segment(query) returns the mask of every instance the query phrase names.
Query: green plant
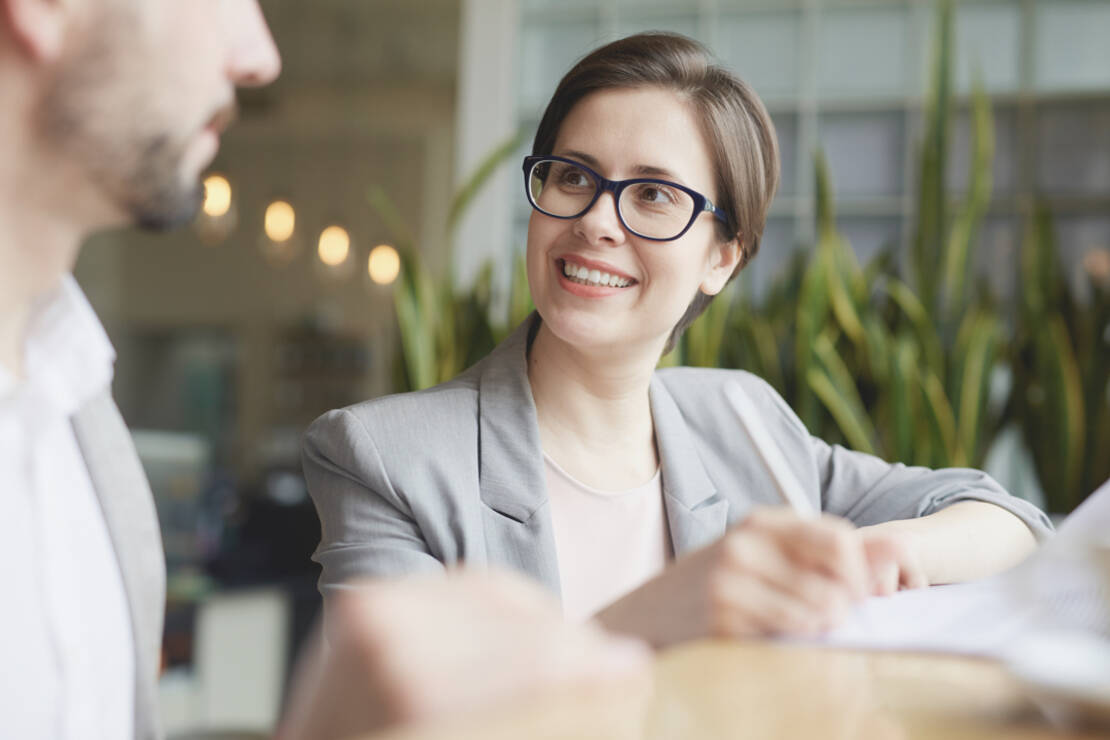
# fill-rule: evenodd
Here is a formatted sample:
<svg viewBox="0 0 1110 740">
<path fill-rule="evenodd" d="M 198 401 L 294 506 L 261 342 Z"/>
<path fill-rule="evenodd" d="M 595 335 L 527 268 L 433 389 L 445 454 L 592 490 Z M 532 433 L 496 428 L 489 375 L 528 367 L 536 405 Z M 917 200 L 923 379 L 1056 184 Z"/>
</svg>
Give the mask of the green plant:
<svg viewBox="0 0 1110 740">
<path fill-rule="evenodd" d="M 369 201 L 394 239 L 401 257 L 401 271 L 393 292 L 398 328 L 399 349 L 394 370 L 395 390 L 418 390 L 449 380 L 486 355 L 532 309 L 521 259 L 515 262 L 505 320 L 497 321 L 493 315 L 495 300 L 493 265 L 490 261 L 481 267 L 474 283 L 465 289 L 458 286 L 449 258 L 441 271 L 431 270 L 422 257 L 415 240 L 393 202 L 382 188 L 376 187 L 369 192 Z M 519 131 L 494 149 L 459 188 L 452 200 L 445 230 L 445 239 L 450 240 L 462 216 L 494 172 L 520 146 L 524 132 Z"/>
<path fill-rule="evenodd" d="M 1077 300 L 1060 267 L 1051 214 L 1043 204 L 1037 204 L 1028 224 L 1022 246 L 1017 329 L 1010 357 L 1016 381 L 1010 409 L 1032 454 L 1050 506 L 1057 511 L 1071 510 L 1084 496 L 1110 477 L 1110 460 L 1104 452 L 1110 448 L 1110 343 L 1110 294 L 1105 275 L 1086 273 L 1088 300 Z"/>
<path fill-rule="evenodd" d="M 719 302 L 691 328 L 681 345 L 681 360 L 697 364 L 720 364 L 750 369 L 776 385 L 813 433 L 889 459 L 934 466 L 980 464 L 1002 419 L 1002 407 L 989 403 L 990 381 L 1002 358 L 1005 328 L 991 299 L 974 291 L 967 281 L 976 233 L 990 201 L 993 128 L 989 101 L 977 85 L 972 97 L 972 155 L 969 162 L 968 195 L 952 215 L 945 186 L 951 107 L 951 44 L 953 16 L 951 2 L 940 2 L 932 84 L 925 108 L 925 138 L 919 153 L 918 203 L 913 242 L 914 286 L 901 279 L 890 249 L 863 267 L 836 227 L 835 204 L 826 163 L 820 153 L 816 156 L 817 242 L 809 261 L 796 259 L 771 290 L 766 302 L 757 306 L 748 294 Z"/>
</svg>

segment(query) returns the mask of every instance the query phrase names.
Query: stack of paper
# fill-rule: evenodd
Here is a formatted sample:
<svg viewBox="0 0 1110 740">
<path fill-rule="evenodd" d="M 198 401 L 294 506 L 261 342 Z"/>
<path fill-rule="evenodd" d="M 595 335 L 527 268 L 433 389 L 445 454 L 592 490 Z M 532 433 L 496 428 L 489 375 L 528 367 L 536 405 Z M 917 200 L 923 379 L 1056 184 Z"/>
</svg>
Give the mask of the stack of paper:
<svg viewBox="0 0 1110 740">
<path fill-rule="evenodd" d="M 1110 548 L 1110 482 L 1094 493 L 1061 525 L 1056 536 L 1022 564 L 1004 574 L 973 583 L 936 587 L 905 592 L 865 602 L 846 623 L 823 638 L 825 644 L 861 648 L 935 651 L 1003 657 L 1020 641 L 1046 632 L 1075 631 L 1110 638 L 1110 582 L 1105 565 L 1098 567 L 1095 542 Z"/>
</svg>

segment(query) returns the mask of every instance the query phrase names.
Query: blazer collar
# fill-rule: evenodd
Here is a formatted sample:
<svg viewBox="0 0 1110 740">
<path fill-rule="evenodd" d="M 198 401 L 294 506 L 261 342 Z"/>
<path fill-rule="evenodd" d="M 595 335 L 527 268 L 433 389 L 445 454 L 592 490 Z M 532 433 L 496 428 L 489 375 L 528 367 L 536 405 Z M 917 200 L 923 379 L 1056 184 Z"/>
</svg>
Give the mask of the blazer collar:
<svg viewBox="0 0 1110 740">
<path fill-rule="evenodd" d="M 538 316 L 534 313 L 487 357 L 479 377 L 479 480 L 481 500 L 500 516 L 487 519 L 487 544 L 489 561 L 515 567 L 545 584 L 555 593 L 561 592 L 552 523 L 546 509 L 548 501 L 535 405 L 527 375 L 527 346 Z"/>
<path fill-rule="evenodd" d="M 679 408 L 657 373 L 651 380 L 650 398 L 656 438 L 663 476 L 664 500 L 673 548 L 676 556 L 701 547 L 721 537 L 727 527 L 728 501 L 717 495 L 717 490 L 702 464 L 695 440 Z"/>
<path fill-rule="evenodd" d="M 151 738 L 159 736 L 155 689 L 159 671 L 165 597 L 165 565 L 159 524 L 151 492 L 128 431 L 109 394 L 105 392 L 83 407 L 73 418 L 72 425 L 88 471 L 101 506 L 120 569 L 128 601 L 136 652 L 135 730 L 137 738 Z"/>
<path fill-rule="evenodd" d="M 527 375 L 527 348 L 539 318 L 534 312 L 486 359 L 479 376 L 479 406 L 480 494 L 483 502 L 501 516 L 487 523 L 488 560 L 521 569 L 559 593 L 559 576 L 552 523 L 546 508 L 548 500 L 535 405 Z M 676 556 L 709 544 L 723 535 L 727 526 L 728 502 L 720 496 L 702 465 L 695 440 L 671 394 L 656 374 L 650 385 L 650 400 L 662 470 L 665 508 L 674 552 Z"/>
</svg>

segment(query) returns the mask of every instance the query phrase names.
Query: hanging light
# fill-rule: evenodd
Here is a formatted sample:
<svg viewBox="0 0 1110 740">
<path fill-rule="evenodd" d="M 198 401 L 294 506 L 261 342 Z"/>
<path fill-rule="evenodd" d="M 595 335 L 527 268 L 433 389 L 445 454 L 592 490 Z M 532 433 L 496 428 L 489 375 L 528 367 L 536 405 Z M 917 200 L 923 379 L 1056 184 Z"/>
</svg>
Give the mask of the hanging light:
<svg viewBox="0 0 1110 740">
<path fill-rule="evenodd" d="M 338 226 L 328 226 L 320 235 L 318 245 L 318 256 L 321 262 L 329 267 L 337 267 L 345 263 L 350 253 L 350 236 L 346 230 Z"/>
<path fill-rule="evenodd" d="M 233 195 L 231 185 L 227 178 L 218 174 L 214 174 L 207 177 L 204 181 L 204 187 L 205 195 L 203 205 L 203 212 L 208 216 L 215 219 L 227 215 L 231 209 Z"/>
<path fill-rule="evenodd" d="M 401 266 L 399 254 L 395 248 L 386 244 L 376 246 L 371 252 L 368 261 L 368 273 L 371 280 L 378 285 L 390 285 L 398 278 Z"/>
<path fill-rule="evenodd" d="M 264 227 L 266 235 L 272 242 L 283 243 L 291 239 L 295 231 L 296 223 L 296 212 L 291 204 L 283 200 L 279 200 L 269 204 L 264 217 Z"/>
<path fill-rule="evenodd" d="M 219 174 L 211 174 L 203 181 L 204 195 L 201 207 L 195 222 L 196 229 L 202 241 L 212 246 L 225 240 L 234 230 L 237 224 L 237 210 L 235 206 L 233 188 L 227 177 Z"/>
</svg>

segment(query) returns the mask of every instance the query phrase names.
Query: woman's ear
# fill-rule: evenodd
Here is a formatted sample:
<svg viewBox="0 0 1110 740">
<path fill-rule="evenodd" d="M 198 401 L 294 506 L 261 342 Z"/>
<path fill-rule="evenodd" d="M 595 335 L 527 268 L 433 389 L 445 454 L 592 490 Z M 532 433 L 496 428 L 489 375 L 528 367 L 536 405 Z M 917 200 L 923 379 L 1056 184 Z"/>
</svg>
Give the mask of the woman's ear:
<svg viewBox="0 0 1110 740">
<path fill-rule="evenodd" d="M 716 245 L 710 252 L 707 273 L 700 286 L 701 292 L 710 295 L 715 295 L 723 289 L 740 263 L 743 252 L 740 236 L 729 241 Z"/>
<path fill-rule="evenodd" d="M 76 3 L 69 0 L 0 0 L 0 20 L 6 28 L 7 33 L 21 52 L 35 62 L 50 62 L 61 56 L 67 23 L 75 8 Z"/>
</svg>

